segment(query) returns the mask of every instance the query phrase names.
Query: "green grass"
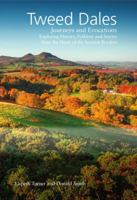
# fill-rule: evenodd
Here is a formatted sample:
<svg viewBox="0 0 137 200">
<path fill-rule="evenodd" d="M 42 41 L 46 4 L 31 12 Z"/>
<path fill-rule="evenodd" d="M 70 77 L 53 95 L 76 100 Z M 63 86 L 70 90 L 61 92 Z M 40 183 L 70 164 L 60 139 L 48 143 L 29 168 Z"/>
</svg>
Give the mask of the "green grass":
<svg viewBox="0 0 137 200">
<path fill-rule="evenodd" d="M 9 64 L 11 65 L 8 65 L 0 66 L 0 72 L 4 72 L 13 71 L 17 69 L 15 65 Z"/>
<path fill-rule="evenodd" d="M 8 65 L 0 66 L 0 73 L 2 77 L 3 75 L 2 75 L 4 72 L 4 75 L 16 75 L 20 72 L 18 72 L 19 70 L 19 68 L 14 64 L 10 64 Z"/>
<path fill-rule="evenodd" d="M 66 66 L 60 65 L 62 66 L 54 66 L 46 67 L 46 69 L 56 69 L 61 71 L 64 70 L 68 70 L 71 69 L 69 70 L 76 69 L 84 69 L 84 67 L 82 66 Z"/>
<path fill-rule="evenodd" d="M 131 146 L 136 147 L 137 145 L 137 134 L 132 135 L 132 132 L 121 128 L 108 126 L 97 123 L 91 121 L 87 121 L 74 117 L 70 115 L 58 112 L 47 110 L 43 110 L 30 108 L 14 104 L 0 102 L 0 126 L 5 126 L 1 124 L 9 124 L 9 120 L 13 127 L 16 127 L 16 124 L 20 126 L 32 126 L 41 128 L 45 128 L 51 132 L 55 132 L 67 134 L 74 137 L 78 137 L 89 138 L 96 141 L 99 141 L 100 145 L 101 144 L 103 140 L 103 144 L 111 144 L 111 146 L 119 141 L 124 144 L 127 144 Z"/>
<path fill-rule="evenodd" d="M 54 111 L 46 110 L 42 110 L 30 108 L 13 104 L 5 103 L 0 103 L 0 117 L 1 115 L 4 121 L 5 118 L 5 120 L 9 119 L 15 122 L 15 123 L 19 123 L 22 125 L 31 126 L 50 127 L 65 127 L 69 126 L 74 127 L 83 126 L 87 124 L 87 121 L 85 121 L 67 114 L 62 113 Z"/>
</svg>

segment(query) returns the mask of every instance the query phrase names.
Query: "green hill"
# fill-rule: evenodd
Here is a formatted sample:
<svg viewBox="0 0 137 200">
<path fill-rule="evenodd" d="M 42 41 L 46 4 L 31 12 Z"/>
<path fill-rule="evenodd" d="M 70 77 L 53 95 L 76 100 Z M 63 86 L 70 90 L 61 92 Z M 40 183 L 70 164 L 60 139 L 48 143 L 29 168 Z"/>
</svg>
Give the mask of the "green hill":
<svg viewBox="0 0 137 200">
<path fill-rule="evenodd" d="M 74 127 L 83 126 L 87 124 L 87 122 L 78 118 L 62 113 L 48 110 L 42 110 L 30 108 L 14 104 L 0 102 L 0 125 L 3 126 L 31 126 L 50 127 L 67 127 L 69 126 Z"/>
<path fill-rule="evenodd" d="M 123 129 L 117 127 L 113 127 L 104 125 L 90 121 L 83 120 L 72 116 L 70 115 L 54 111 L 48 110 L 44 110 L 29 108 L 27 107 L 14 104 L 0 102 L 0 126 L 3 127 L 13 127 L 32 126 L 41 128 L 45 128 L 51 132 L 58 132 L 67 134 L 74 137 L 81 137 L 88 138 L 92 139 L 92 141 L 96 140 L 99 141 L 99 144 L 110 144 L 112 147 L 112 143 L 116 143 L 119 142 L 124 144 L 125 143 L 135 147 L 137 144 L 137 138 L 134 132 L 134 136 L 131 131 Z"/>
</svg>

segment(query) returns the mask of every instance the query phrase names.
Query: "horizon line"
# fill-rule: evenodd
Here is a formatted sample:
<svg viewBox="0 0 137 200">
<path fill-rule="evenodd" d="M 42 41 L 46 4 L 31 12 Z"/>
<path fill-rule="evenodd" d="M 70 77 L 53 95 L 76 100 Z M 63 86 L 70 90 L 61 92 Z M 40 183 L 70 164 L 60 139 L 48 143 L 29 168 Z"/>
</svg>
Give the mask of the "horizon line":
<svg viewBox="0 0 137 200">
<path fill-rule="evenodd" d="M 76 60 L 69 58 L 71 59 L 61 57 L 57 55 L 53 54 L 49 52 L 43 51 L 39 52 L 41 53 L 34 54 L 30 52 L 22 55 L 23 56 L 18 56 L 12 55 L 12 56 L 8 54 L 7 56 L 7 54 L 3 55 L 4 54 L 0 55 L 1 58 L 3 56 L 16 58 L 20 58 L 28 54 L 32 54 L 34 56 L 38 55 L 42 53 L 48 53 L 52 54 L 52 55 L 64 60 L 68 60 L 74 62 L 84 62 L 88 63 L 93 62 L 122 62 L 120 63 L 125 62 L 134 62 L 132 63 L 137 62 L 137 60 L 131 60 L 133 61 L 129 60 L 88 60 L 90 61 L 82 60 L 78 60 L 74 59 Z"/>
</svg>

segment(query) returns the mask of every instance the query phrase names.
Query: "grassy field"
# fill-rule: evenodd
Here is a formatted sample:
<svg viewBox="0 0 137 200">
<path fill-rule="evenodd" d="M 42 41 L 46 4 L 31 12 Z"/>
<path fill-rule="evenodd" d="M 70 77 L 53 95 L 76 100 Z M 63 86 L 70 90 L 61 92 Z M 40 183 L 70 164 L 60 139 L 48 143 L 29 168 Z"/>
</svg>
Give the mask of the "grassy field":
<svg viewBox="0 0 137 200">
<path fill-rule="evenodd" d="M 130 131 L 114 127 L 102 125 L 91 121 L 85 121 L 67 114 L 62 113 L 48 110 L 42 110 L 30 108 L 18 105 L 8 103 L 4 103 L 0 102 L 0 124 L 2 127 L 4 123 L 7 127 L 9 123 L 13 124 L 13 126 L 19 125 L 20 126 L 33 126 L 42 128 L 43 127 L 47 129 L 52 132 L 59 132 L 67 134 L 71 136 L 90 138 L 94 140 L 97 140 L 109 143 L 120 141 L 124 143 L 128 143 L 128 144 L 133 146 L 137 146 L 137 137 L 130 132 Z"/>
<path fill-rule="evenodd" d="M 59 70 L 61 71 L 63 70 L 67 70 L 71 69 L 69 70 L 78 69 L 84 69 L 84 67 L 82 66 L 66 66 L 60 65 L 62 66 L 51 66 L 46 68 L 48 69 L 52 69 L 50 68 Z"/>
<path fill-rule="evenodd" d="M 70 115 L 54 111 L 46 110 L 42 110 L 30 108 L 18 105 L 8 103 L 4 103 L 0 102 L 0 115 L 1 121 L 7 120 L 9 119 L 10 120 L 16 123 L 27 126 L 31 126 L 50 127 L 69 127 L 67 126 L 75 127 L 84 126 L 88 124 L 88 122 L 72 116 Z"/>
<path fill-rule="evenodd" d="M 0 72 L 5 72 L 17 70 L 17 66 L 13 64 L 9 64 L 9 65 L 0 66 Z"/>
</svg>

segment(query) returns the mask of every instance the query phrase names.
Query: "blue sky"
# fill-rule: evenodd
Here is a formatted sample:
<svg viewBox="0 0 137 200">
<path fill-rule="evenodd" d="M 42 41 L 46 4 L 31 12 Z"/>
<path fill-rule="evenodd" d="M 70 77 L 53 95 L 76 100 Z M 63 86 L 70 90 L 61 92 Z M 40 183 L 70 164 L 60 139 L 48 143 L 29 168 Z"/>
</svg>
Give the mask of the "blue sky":
<svg viewBox="0 0 137 200">
<path fill-rule="evenodd" d="M 52 0 L 49 1 L 45 0 L 20 0 L 16 1 L 12 0 L 0 0 L 0 28 L 1 26 L 0 35 L 0 55 L 21 56 L 25 54 L 30 53 L 37 54 L 41 52 L 49 52 L 54 54 L 62 58 L 77 61 L 81 60 L 82 61 L 137 61 L 137 1 L 127 0 L 106 0 L 102 1 L 96 0 L 82 0 L 84 1 L 75 0 L 71 1 L 67 0 L 62 0 L 58 1 Z M 99 11 L 104 15 L 117 15 L 117 25 L 114 27 L 110 26 L 101 27 L 97 26 L 93 28 L 117 28 L 118 32 L 118 44 L 116 45 L 60 45 L 45 45 L 41 44 L 38 35 L 41 34 L 45 34 L 49 33 L 49 26 L 30 26 L 28 17 L 25 12 L 35 12 L 38 14 L 43 16 L 48 15 L 53 15 L 55 16 L 60 15 L 64 16 L 69 14 L 71 10 L 74 14 L 74 25 L 70 28 L 81 28 L 78 24 L 78 16 L 79 12 L 85 12 L 91 15 L 97 15 Z M 92 27 L 88 25 L 84 27 Z M 67 28 L 64 26 L 60 28 Z M 55 25 L 54 28 L 58 28 Z"/>
</svg>

